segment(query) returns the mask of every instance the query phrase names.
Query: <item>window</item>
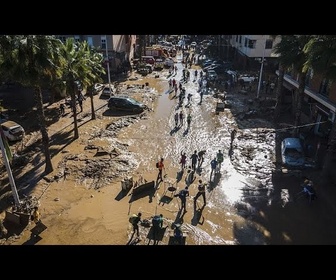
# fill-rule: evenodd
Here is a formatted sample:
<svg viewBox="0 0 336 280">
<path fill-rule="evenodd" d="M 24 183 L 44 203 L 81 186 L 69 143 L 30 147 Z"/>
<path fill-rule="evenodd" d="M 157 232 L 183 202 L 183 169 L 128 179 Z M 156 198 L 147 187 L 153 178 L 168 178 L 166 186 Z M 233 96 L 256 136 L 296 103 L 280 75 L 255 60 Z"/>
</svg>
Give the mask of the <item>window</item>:
<svg viewBox="0 0 336 280">
<path fill-rule="evenodd" d="M 106 36 L 101 36 L 101 47 L 102 49 L 106 49 L 107 46 L 106 41 Z"/>
<path fill-rule="evenodd" d="M 241 45 L 242 41 L 242 37 L 243 36 L 239 35 L 239 42 Z"/>
<path fill-rule="evenodd" d="M 329 80 L 327 79 L 323 79 L 323 81 L 321 83 L 319 93 L 323 95 L 327 96 L 329 95 L 330 85 L 331 84 Z"/>
<path fill-rule="evenodd" d="M 238 35 L 236 35 L 236 42 L 238 42 Z"/>
<path fill-rule="evenodd" d="M 93 38 L 91 37 L 87 37 L 87 41 L 89 46 L 92 47 L 93 47 Z"/>
<path fill-rule="evenodd" d="M 248 48 L 255 49 L 256 47 L 256 40 L 249 40 L 248 43 Z"/>
<path fill-rule="evenodd" d="M 307 72 L 305 80 L 305 85 L 308 87 L 310 87 L 311 81 L 313 77 L 313 70 L 310 68 Z"/>
<path fill-rule="evenodd" d="M 79 42 L 80 40 L 80 39 L 79 35 L 76 35 L 74 36 L 75 42 Z"/>
<path fill-rule="evenodd" d="M 61 40 L 64 44 L 66 41 L 66 36 L 59 36 L 59 40 Z"/>
<path fill-rule="evenodd" d="M 273 47 L 273 40 L 271 39 L 267 39 L 265 43 L 265 49 L 272 49 Z"/>
</svg>

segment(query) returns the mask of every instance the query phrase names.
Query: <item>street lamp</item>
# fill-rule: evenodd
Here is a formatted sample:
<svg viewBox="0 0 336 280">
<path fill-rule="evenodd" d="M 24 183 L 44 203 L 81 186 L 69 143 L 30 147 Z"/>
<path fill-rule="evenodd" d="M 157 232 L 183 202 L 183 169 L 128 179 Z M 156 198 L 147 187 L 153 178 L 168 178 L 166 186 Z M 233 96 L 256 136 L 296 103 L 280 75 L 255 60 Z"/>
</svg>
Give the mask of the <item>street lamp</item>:
<svg viewBox="0 0 336 280">
<path fill-rule="evenodd" d="M 259 78 L 257 92 L 257 99 L 259 99 L 260 90 L 262 81 L 262 75 L 264 63 L 265 51 L 266 47 L 265 49 L 266 41 L 266 35 L 264 35 L 264 40 L 263 51 L 261 63 Z"/>
<path fill-rule="evenodd" d="M 108 79 L 110 93 L 110 97 L 112 92 L 111 85 L 111 81 L 110 72 L 109 61 L 108 50 L 107 39 L 107 35 L 105 35 L 106 41 L 105 43 L 106 47 L 106 61 L 107 65 Z"/>
</svg>

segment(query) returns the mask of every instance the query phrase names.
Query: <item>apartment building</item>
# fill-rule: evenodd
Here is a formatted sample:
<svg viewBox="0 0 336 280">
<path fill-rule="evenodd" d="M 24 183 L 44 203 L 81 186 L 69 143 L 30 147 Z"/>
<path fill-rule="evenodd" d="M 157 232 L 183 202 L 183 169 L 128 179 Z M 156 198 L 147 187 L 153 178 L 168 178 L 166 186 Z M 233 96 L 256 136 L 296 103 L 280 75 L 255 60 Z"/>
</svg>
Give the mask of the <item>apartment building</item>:
<svg viewBox="0 0 336 280">
<path fill-rule="evenodd" d="M 247 71 L 255 71 L 260 69 L 260 65 L 263 60 L 265 69 L 275 69 L 277 62 L 277 55 L 274 54 L 273 49 L 275 45 L 279 42 L 280 38 L 274 38 L 270 35 L 232 35 L 230 40 L 230 44 L 234 50 L 233 63 L 240 69 Z"/>
<path fill-rule="evenodd" d="M 77 41 L 87 41 L 89 45 L 94 47 L 100 50 L 104 56 L 105 60 L 108 57 L 110 73 L 114 74 L 121 70 L 124 66 L 129 64 L 130 60 L 134 57 L 134 45 L 136 41 L 136 35 L 57 35 L 55 36 L 64 42 L 66 39 L 70 37 L 74 38 Z"/>
</svg>

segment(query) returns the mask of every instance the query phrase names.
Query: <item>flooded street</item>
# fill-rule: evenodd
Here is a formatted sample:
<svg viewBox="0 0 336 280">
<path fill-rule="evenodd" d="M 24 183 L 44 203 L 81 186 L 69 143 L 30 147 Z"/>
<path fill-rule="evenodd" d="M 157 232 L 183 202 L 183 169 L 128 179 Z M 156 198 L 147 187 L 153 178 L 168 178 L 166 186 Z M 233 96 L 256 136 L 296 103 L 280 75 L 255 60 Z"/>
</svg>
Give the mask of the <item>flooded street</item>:
<svg viewBox="0 0 336 280">
<path fill-rule="evenodd" d="M 105 100 L 99 100 L 102 107 L 97 113 L 97 119 L 80 125 L 80 138 L 66 146 L 53 159 L 59 179 L 48 182 L 40 182 L 33 192 L 40 198 L 44 225 L 48 227 L 40 236 L 37 241 L 32 238 L 29 231 L 25 231 L 12 244 L 63 245 L 118 245 L 135 244 L 128 218 L 131 214 L 141 212 L 143 219 L 148 219 L 157 214 L 163 214 L 165 228 L 158 245 L 172 244 L 173 223 L 179 223 L 186 236 L 186 245 L 252 245 L 318 243 L 316 236 L 328 243 L 333 241 L 333 235 L 328 231 L 321 235 L 318 228 L 304 239 L 298 239 L 309 225 L 298 227 L 298 223 L 307 211 L 318 220 L 318 214 L 307 207 L 307 203 L 298 203 L 294 207 L 290 198 L 299 188 L 299 179 L 295 177 L 281 178 L 275 182 L 276 142 L 275 131 L 271 123 L 264 119 L 241 117 L 247 106 L 244 98 L 235 91 L 227 93 L 225 101 L 229 106 L 216 115 L 216 105 L 219 99 L 214 97 L 215 92 L 211 89 L 203 95 L 202 104 L 198 82 L 193 78 L 195 67 L 191 69 L 190 80 L 182 85 L 192 96 L 190 103 L 184 98 L 182 106 L 178 106 L 178 98 L 170 92 L 168 80 L 173 78 L 179 82 L 182 78 L 181 58 L 177 57 L 177 74 L 167 78 L 168 72 L 160 73 L 160 79 L 149 79 L 149 86 L 143 94 L 143 100 L 152 110 L 139 115 L 113 116 L 104 104 Z M 201 166 L 197 168 L 189 188 L 190 195 L 187 199 L 186 212 L 180 211 L 181 201 L 175 194 L 186 186 L 186 179 L 190 174 L 191 154 L 206 150 Z M 139 184 L 154 181 L 155 189 L 134 197 L 131 190 L 124 192 L 121 187 L 122 179 L 131 178 Z M 219 172 L 211 175 L 211 163 L 220 149 L 223 153 L 224 159 Z M 199 180 L 206 182 L 206 206 L 200 197 L 194 202 Z M 140 245 L 152 244 L 148 227 L 140 226 Z M 163 182 L 156 184 L 158 170 L 154 163 L 164 158 Z M 185 116 L 183 124 L 175 127 L 174 113 L 182 111 Z M 181 153 L 187 153 L 186 169 L 181 169 Z M 145 80 L 138 79 L 127 83 L 131 85 L 143 84 Z M 191 123 L 188 129 L 186 117 L 191 114 Z M 298 184 L 290 190 L 288 182 Z M 314 205 L 324 212 L 329 209 Z"/>
</svg>

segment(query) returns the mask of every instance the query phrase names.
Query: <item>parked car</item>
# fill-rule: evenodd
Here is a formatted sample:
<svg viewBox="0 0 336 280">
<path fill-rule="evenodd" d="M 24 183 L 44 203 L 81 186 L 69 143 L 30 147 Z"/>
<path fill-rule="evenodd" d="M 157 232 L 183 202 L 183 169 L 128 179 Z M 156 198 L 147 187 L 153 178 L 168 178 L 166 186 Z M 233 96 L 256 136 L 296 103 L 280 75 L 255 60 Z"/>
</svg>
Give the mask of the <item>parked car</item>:
<svg viewBox="0 0 336 280">
<path fill-rule="evenodd" d="M 205 72 L 208 74 L 206 74 L 208 78 L 210 81 L 214 81 L 218 79 L 218 77 L 217 73 L 213 70 L 209 70 Z"/>
<path fill-rule="evenodd" d="M 3 131 L 5 136 L 8 140 L 9 141 L 18 141 L 23 139 L 25 132 L 24 128 L 19 124 L 13 121 L 8 120 L 8 121 L 3 122 L 1 123 L 1 127 Z"/>
<path fill-rule="evenodd" d="M 94 86 L 93 93 L 92 91 L 93 95 L 95 95 L 102 91 L 104 88 L 105 87 L 104 84 L 96 83 Z"/>
<path fill-rule="evenodd" d="M 109 99 L 108 104 L 108 108 L 112 110 L 119 111 L 124 111 L 134 113 L 140 113 L 144 111 L 147 107 L 146 105 L 130 97 L 126 96 L 114 96 Z"/>
<path fill-rule="evenodd" d="M 164 62 L 164 66 L 165 68 L 169 68 L 173 66 L 174 66 L 174 60 L 170 58 L 166 58 L 166 60 Z"/>
<path fill-rule="evenodd" d="M 291 138 L 285 138 L 281 143 L 281 156 L 282 162 L 286 167 L 293 168 L 303 168 L 305 165 L 305 161 L 306 163 L 303 147 L 299 138 L 289 137 Z"/>
<path fill-rule="evenodd" d="M 105 86 L 102 91 L 101 93 L 101 97 L 109 97 L 113 96 L 113 89 L 111 85 L 111 90 L 109 86 Z"/>
<path fill-rule="evenodd" d="M 241 80 L 242 80 L 247 83 L 256 81 L 257 79 L 258 81 L 258 78 L 251 75 L 245 74 L 241 75 L 240 75 L 238 79 Z"/>
</svg>

